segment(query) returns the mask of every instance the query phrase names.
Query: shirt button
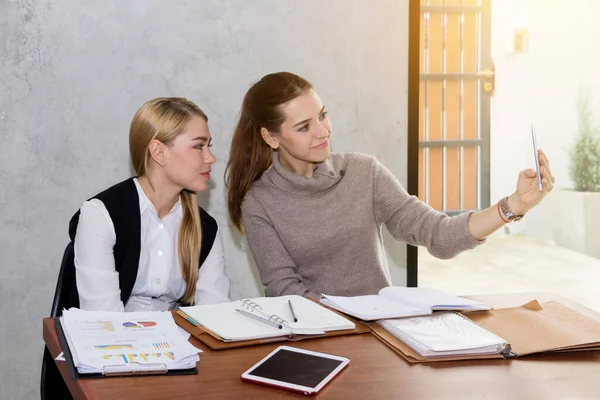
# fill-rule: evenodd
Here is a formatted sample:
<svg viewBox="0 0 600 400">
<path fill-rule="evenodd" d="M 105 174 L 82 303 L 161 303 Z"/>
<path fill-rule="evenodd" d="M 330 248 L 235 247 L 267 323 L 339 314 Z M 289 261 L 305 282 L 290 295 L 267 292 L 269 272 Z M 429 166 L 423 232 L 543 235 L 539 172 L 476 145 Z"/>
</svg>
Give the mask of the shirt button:
<svg viewBox="0 0 600 400">
<path fill-rule="evenodd" d="M 159 250 L 157 253 L 157 254 L 160 258 L 163 254 L 163 252 Z"/>
<path fill-rule="evenodd" d="M 157 278 L 156 281 L 157 284 L 160 284 L 161 283 L 161 279 L 159 278 Z"/>
<path fill-rule="evenodd" d="M 163 229 L 164 225 L 163 223 L 159 223 L 158 227 L 160 228 L 158 229 Z"/>
<path fill-rule="evenodd" d="M 331 171 L 328 173 L 332 176 L 333 176 L 336 174 L 332 171 Z"/>
</svg>

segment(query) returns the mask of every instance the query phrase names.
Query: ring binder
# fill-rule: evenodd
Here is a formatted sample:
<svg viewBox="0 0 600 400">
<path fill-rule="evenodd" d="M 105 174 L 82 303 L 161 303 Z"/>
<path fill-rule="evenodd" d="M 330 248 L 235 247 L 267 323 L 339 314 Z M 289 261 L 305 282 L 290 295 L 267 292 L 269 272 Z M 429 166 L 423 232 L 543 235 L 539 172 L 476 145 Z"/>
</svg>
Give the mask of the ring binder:
<svg viewBox="0 0 600 400">
<path fill-rule="evenodd" d="M 290 295 L 278 297 L 244 298 L 227 303 L 182 307 L 174 313 L 177 323 L 201 341 L 213 349 L 219 349 L 259 344 L 267 342 L 291 340 L 367 332 L 368 329 L 341 315 L 322 306 L 316 302 L 297 295 Z M 288 300 L 292 300 L 295 313 L 300 317 L 300 322 L 294 322 L 278 325 L 277 329 L 267 326 L 273 324 L 277 317 L 290 321 Z M 260 319 L 263 324 L 250 319 Z"/>
<path fill-rule="evenodd" d="M 241 300 L 243 306 L 254 312 L 255 311 L 260 314 L 264 317 L 273 322 L 277 324 L 286 326 L 288 328 L 292 328 L 288 325 L 288 321 L 275 314 L 270 315 L 264 312 L 261 306 L 253 301 L 248 299 L 244 299 L 246 300 Z"/>
<path fill-rule="evenodd" d="M 241 314 L 253 319 L 267 324 L 276 328 L 281 329 L 283 328 L 283 325 L 275 322 L 269 319 L 264 318 L 247 311 L 239 309 L 235 310 Z"/>
</svg>

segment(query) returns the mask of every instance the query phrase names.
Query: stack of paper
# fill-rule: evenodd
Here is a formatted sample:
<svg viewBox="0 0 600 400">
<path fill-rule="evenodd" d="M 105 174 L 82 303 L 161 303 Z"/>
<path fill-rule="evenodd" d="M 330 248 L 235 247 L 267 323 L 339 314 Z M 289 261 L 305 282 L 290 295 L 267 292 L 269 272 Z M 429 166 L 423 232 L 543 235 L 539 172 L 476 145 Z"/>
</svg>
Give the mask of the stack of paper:
<svg viewBox="0 0 600 400">
<path fill-rule="evenodd" d="M 448 294 L 434 289 L 426 288 L 387 287 L 380 290 L 377 295 L 369 295 L 349 297 L 335 296 L 323 294 L 324 298 L 321 303 L 347 314 L 368 321 L 390 318 L 398 318 L 428 315 L 433 311 L 446 310 L 460 310 L 464 311 L 487 310 L 492 308 L 482 303 Z"/>
<path fill-rule="evenodd" d="M 504 339 L 484 329 L 460 314 L 449 312 L 427 316 L 408 318 L 383 320 L 376 322 L 387 331 L 425 358 L 449 357 L 461 355 L 472 355 L 497 354 L 505 351 L 508 345 Z"/>
<path fill-rule="evenodd" d="M 198 352 L 181 334 L 170 312 L 105 312 L 85 311 L 72 308 L 64 311 L 60 320 L 75 367 L 82 374 L 94 373 L 145 372 L 153 371 L 162 372 L 194 368 L 199 359 Z"/>
</svg>

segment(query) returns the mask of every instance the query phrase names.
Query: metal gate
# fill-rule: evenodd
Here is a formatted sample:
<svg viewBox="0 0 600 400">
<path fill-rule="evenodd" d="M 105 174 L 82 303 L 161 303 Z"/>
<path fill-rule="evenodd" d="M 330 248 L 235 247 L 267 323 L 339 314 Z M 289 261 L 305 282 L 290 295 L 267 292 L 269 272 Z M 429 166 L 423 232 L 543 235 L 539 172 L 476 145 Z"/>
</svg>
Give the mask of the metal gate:
<svg viewBox="0 0 600 400">
<path fill-rule="evenodd" d="M 490 51 L 491 19 L 490 0 L 421 0 L 420 30 L 419 137 L 419 198 L 439 210 L 452 214 L 467 210 L 484 208 L 490 206 L 490 98 L 494 89 L 494 71 Z"/>
</svg>

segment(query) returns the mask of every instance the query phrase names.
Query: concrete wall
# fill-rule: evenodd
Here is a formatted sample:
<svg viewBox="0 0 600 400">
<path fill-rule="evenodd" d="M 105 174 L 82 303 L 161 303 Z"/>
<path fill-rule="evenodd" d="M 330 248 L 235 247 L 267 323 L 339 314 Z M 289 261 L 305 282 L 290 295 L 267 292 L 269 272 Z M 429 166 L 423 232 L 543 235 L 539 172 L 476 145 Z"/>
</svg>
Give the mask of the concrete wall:
<svg viewBox="0 0 600 400">
<path fill-rule="evenodd" d="M 214 168 L 214 182 L 209 192 L 202 194 L 202 203 L 217 219 L 223 231 L 233 298 L 261 295 L 262 289 L 243 240 L 230 227 L 225 211 L 223 173 L 234 123 L 243 95 L 251 83 L 266 73 L 283 70 L 294 71 L 312 81 L 328 108 L 334 125 L 333 150 L 373 153 L 405 184 L 406 180 L 406 144 L 408 1 L 280 0 L 149 1 L 5 0 L 0 2 L 0 204 L 2 208 L 0 238 L 2 276 L 0 280 L 0 314 L 5 322 L 0 326 L 0 352 L 4 356 L 0 374 L 1 398 L 36 398 L 42 348 L 41 321 L 49 312 L 61 256 L 67 241 L 67 221 L 85 199 L 112 184 L 130 176 L 127 129 L 135 110 L 151 97 L 170 95 L 186 96 L 199 104 L 208 113 L 217 162 Z M 396 284 L 405 284 L 404 245 L 389 246 L 390 269 Z"/>
</svg>

